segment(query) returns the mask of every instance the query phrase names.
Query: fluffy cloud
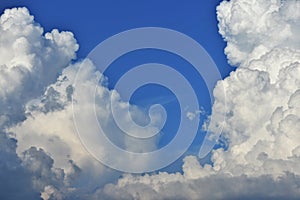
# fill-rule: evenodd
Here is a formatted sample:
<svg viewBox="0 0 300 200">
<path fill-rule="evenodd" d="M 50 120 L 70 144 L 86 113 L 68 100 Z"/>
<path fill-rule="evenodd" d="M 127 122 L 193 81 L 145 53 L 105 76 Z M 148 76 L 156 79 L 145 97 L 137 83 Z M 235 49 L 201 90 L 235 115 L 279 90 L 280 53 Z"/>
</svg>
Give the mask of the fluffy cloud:
<svg viewBox="0 0 300 200">
<path fill-rule="evenodd" d="M 217 9 L 219 24 L 219 32 L 227 42 L 227 46 L 224 51 L 227 55 L 230 63 L 234 65 L 243 64 L 247 64 L 254 59 L 258 59 L 267 52 L 277 47 L 282 48 L 286 47 L 299 50 L 299 45 L 300 39 L 299 37 L 300 29 L 298 25 L 299 21 L 299 10 L 300 4 L 298 0 L 289 0 L 285 1 L 273 0 L 268 1 L 258 0 L 252 0 L 248 1 L 244 0 L 233 0 L 228 2 L 224 1 L 221 4 Z"/>
<path fill-rule="evenodd" d="M 4 125 L 10 122 L 23 119 L 22 112 L 25 103 L 32 98 L 38 97 L 49 84 L 55 81 L 62 68 L 66 67 L 75 56 L 75 52 L 78 48 L 76 41 L 73 37 L 73 34 L 69 32 L 58 32 L 58 30 L 54 30 L 50 33 L 43 34 L 43 30 L 41 26 L 34 22 L 33 16 L 30 16 L 27 8 L 13 9 L 6 9 L 0 20 L 0 78 L 1 82 L 0 87 L 0 102 L 1 112 L 0 125 Z"/>
<path fill-rule="evenodd" d="M 117 91 L 110 91 L 105 85 L 105 79 L 98 83 L 101 75 L 91 61 L 87 60 L 71 64 L 71 60 L 75 58 L 75 52 L 79 47 L 71 33 L 54 31 L 44 34 L 42 28 L 33 19 L 26 8 L 7 10 L 1 17 L 1 24 L 0 28 L 3 44 L 0 49 L 3 57 L 1 65 L 1 76 L 0 101 L 2 109 L 0 115 L 2 120 L 0 128 L 10 133 L 10 137 L 15 138 L 18 145 L 13 148 L 15 159 L 20 161 L 15 165 L 28 171 L 28 175 L 23 177 L 27 182 L 32 183 L 35 194 L 42 193 L 43 199 L 74 199 L 74 195 L 81 199 L 98 187 L 117 178 L 120 173 L 104 166 L 89 154 L 79 139 L 74 124 L 73 111 L 79 112 L 82 119 L 76 122 L 77 127 L 83 127 L 85 132 L 94 132 L 98 130 L 97 124 L 93 123 L 94 111 L 95 107 L 98 119 L 105 130 L 109 133 L 108 137 L 126 150 L 137 152 L 149 151 L 156 148 L 156 139 L 145 142 L 129 138 L 117 127 L 110 112 L 110 106 L 114 106 L 118 113 L 122 113 L 118 117 L 126 122 L 130 121 L 131 117 L 125 111 L 129 108 L 141 124 L 148 121 L 147 115 L 136 107 L 121 101 Z M 109 154 L 99 143 L 99 147 L 104 154 Z M 94 105 L 94 94 L 96 85 L 98 86 L 96 92 L 96 101 Z M 135 163 L 138 165 L 145 165 L 148 161 L 142 163 Z M 129 126 L 128 130 L 138 132 Z M 128 161 L 134 166 L 135 162 Z M 125 159 L 120 155 L 118 159 Z M 75 77 L 77 82 L 74 88 Z M 72 106 L 72 95 L 74 104 Z"/>
<path fill-rule="evenodd" d="M 297 199 L 300 194 L 299 189 L 300 177 L 293 174 L 287 173 L 275 180 L 271 175 L 264 175 L 257 177 L 248 176 L 244 175 L 240 176 L 233 176 L 226 174 L 211 174 L 206 177 L 202 177 L 205 173 L 195 157 L 190 156 L 185 158 L 185 162 L 183 166 L 183 174 L 177 173 L 176 174 L 160 173 L 156 175 L 146 175 L 142 176 L 126 175 L 115 184 L 108 184 L 102 189 L 97 191 L 94 195 L 94 199 L 98 199 L 102 197 L 105 199 L 145 199 L 149 200 L 160 199 L 187 199 L 185 200 L 193 199 L 197 200 L 202 199 L 287 199 Z"/>
<path fill-rule="evenodd" d="M 276 1 L 239 1 L 222 2 L 218 9 L 218 13 L 220 32 L 229 45 L 225 50 L 231 63 L 240 62 L 241 66 L 227 78 L 223 82 L 226 91 L 227 101 L 226 120 L 223 134 L 228 149 L 219 149 L 213 152 L 212 159 L 214 163 L 214 169 L 236 175 L 247 174 L 253 176 L 268 174 L 275 176 L 282 175 L 286 170 L 299 175 L 299 158 L 295 153 L 300 146 L 300 114 L 299 105 L 294 102 L 299 102 L 300 80 L 300 55 L 299 44 L 298 24 L 300 20 L 300 16 L 296 13 L 287 13 L 292 8 L 300 8 L 300 1 L 286 1 L 282 4 Z M 217 98 L 215 107 L 225 105 L 225 100 Z M 219 115 L 218 111 L 214 110 L 213 115 Z M 237 56 L 244 53 L 248 56 Z M 285 29 L 289 30 L 287 33 L 283 32 Z M 220 84 L 216 89 L 220 89 Z"/>
<path fill-rule="evenodd" d="M 98 191 L 98 195 L 105 195 L 114 199 L 122 198 L 122 194 L 126 194 L 125 199 L 238 199 L 245 198 L 254 199 L 261 198 L 266 199 L 299 198 L 300 172 L 299 168 L 300 160 L 299 154 L 300 144 L 300 50 L 299 17 L 300 1 L 230 0 L 232 1 L 223 1 L 217 9 L 220 33 L 228 44 L 225 51 L 230 63 L 238 67 L 230 76 L 218 83 L 214 91 L 215 101 L 212 114 L 212 119 L 220 119 L 220 116 L 226 115 L 225 122 L 215 120 L 211 121 L 211 125 L 217 127 L 224 125 L 223 134 L 221 140 L 227 146 L 213 150 L 211 157 L 212 164 L 200 165 L 195 157 L 186 157 L 183 167 L 183 174 L 175 174 L 161 173 L 154 175 L 136 176 L 128 175 L 119 180 L 115 185 L 109 184 L 103 189 Z M 221 95 L 224 86 L 226 93 L 226 101 Z M 226 107 L 225 113 L 220 107 Z"/>
<path fill-rule="evenodd" d="M 0 197 L 6 199 L 26 198 L 31 199 L 116 199 L 217 199 L 264 198 L 277 199 L 284 198 L 295 199 L 299 197 L 300 173 L 299 167 L 300 161 L 300 67 L 299 30 L 300 17 L 299 13 L 300 1 L 293 0 L 285 1 L 243 0 L 222 1 L 217 10 L 220 33 L 228 44 L 225 51 L 231 64 L 239 67 L 216 86 L 214 91 L 215 101 L 211 119 L 218 119 L 226 114 L 222 142 L 227 146 L 213 150 L 211 154 L 211 164 L 200 165 L 196 157 L 191 156 L 185 157 L 182 169 L 183 173 L 160 173 L 149 175 L 131 175 L 125 174 L 115 184 L 107 183 L 116 180 L 120 173 L 106 168 L 97 161 L 85 150 L 76 134 L 73 119 L 72 95 L 81 104 L 76 107 L 82 114 L 83 120 L 81 126 L 90 131 L 96 129 L 95 125 L 90 123 L 90 114 L 89 109 L 94 108 L 92 91 L 97 87 L 96 112 L 105 130 L 113 134 L 109 136 L 112 141 L 130 151 L 140 152 L 156 149 L 156 140 L 136 145 L 137 141 L 128 138 L 117 128 L 109 111 L 111 97 L 116 108 L 121 114 L 129 107 L 133 110 L 133 114 L 139 116 L 140 123 L 145 123 L 149 119 L 138 108 L 121 101 L 117 92 L 108 90 L 104 80 L 99 84 L 100 74 L 89 60 L 70 64 L 78 47 L 72 33 L 54 31 L 44 34 L 40 25 L 35 22 L 26 8 L 6 10 L 0 19 L 0 98 L 1 111 L 0 115 L 1 141 L 0 154 L 6 161 L 0 165 L 0 180 L 8 180 L 7 184 L 0 184 Z M 80 66 L 82 70 L 77 78 L 81 84 L 74 88 L 74 81 Z M 223 86 L 226 91 L 226 102 L 220 94 Z M 119 117 L 126 122 L 132 118 L 125 114 Z M 220 121 L 215 120 L 210 123 L 216 127 L 220 126 Z M 221 109 L 226 103 L 226 110 Z M 13 183 L 8 181 L 17 180 Z"/>
<path fill-rule="evenodd" d="M 21 155 L 24 151 L 32 146 L 44 149 L 54 160 L 54 166 L 63 169 L 68 174 L 69 160 L 73 161 L 82 169 L 82 173 L 85 179 L 90 179 L 90 181 L 95 187 L 106 181 L 104 174 L 108 175 L 110 170 L 108 170 L 89 154 L 80 140 L 76 132 L 76 126 L 78 131 L 91 132 L 98 131 L 98 124 L 94 122 L 94 109 L 96 109 L 97 116 L 103 128 L 107 133 L 109 138 L 119 146 L 130 151 L 148 151 L 156 147 L 156 140 L 154 139 L 147 142 L 143 142 L 139 145 L 136 140 L 130 139 L 124 135 L 114 122 L 113 117 L 110 112 L 110 105 L 115 106 L 119 113 L 124 112 L 130 105 L 119 100 L 119 97 L 116 91 L 111 91 L 103 85 L 98 85 L 96 92 L 97 94 L 97 99 L 94 105 L 94 93 L 100 74 L 89 60 L 86 60 L 69 66 L 63 70 L 62 75 L 58 78 L 57 82 L 49 86 L 45 92 L 40 98 L 32 100 L 26 104 L 26 120 L 16 126 L 11 127 L 9 130 L 14 133 L 18 143 L 17 153 Z M 133 114 L 138 114 L 141 120 L 147 120 L 146 116 L 139 110 L 132 106 Z M 100 141 L 97 148 L 104 154 L 109 154 Z M 79 119 L 74 127 L 73 111 L 80 114 Z M 131 117 L 124 114 L 119 118 L 126 121 L 131 120 Z M 120 156 L 114 155 L 120 159 L 127 159 Z M 76 76 L 80 67 L 82 67 L 80 73 Z M 75 77 L 78 84 L 74 85 Z M 132 132 L 136 130 L 129 127 Z M 72 104 L 72 95 L 73 99 L 74 104 Z M 111 105 L 111 99 L 114 99 Z M 42 126 L 40 124 L 48 124 Z M 142 163 L 135 163 L 138 165 Z"/>
<path fill-rule="evenodd" d="M 23 161 L 21 156 L 16 155 L 17 141 L 11 138 L 14 133 L 7 133 L 5 129 L 25 119 L 24 107 L 27 102 L 33 98 L 40 96 L 48 85 L 56 80 L 58 74 L 70 63 L 71 59 L 75 59 L 75 52 L 78 48 L 76 41 L 73 37 L 73 34 L 69 32 L 58 32 L 56 29 L 49 33 L 44 34 L 40 25 L 34 22 L 33 18 L 26 8 L 15 8 L 6 10 L 0 19 L 0 83 L 0 129 L 1 145 L 0 152 L 2 160 L 0 173 L 1 179 L 1 199 L 18 199 L 22 198 L 29 199 L 40 199 L 40 191 L 32 181 L 32 177 L 38 177 L 39 169 L 32 171 Z M 49 170 L 47 167 L 44 171 Z M 43 172 L 40 176 L 45 175 Z"/>
</svg>

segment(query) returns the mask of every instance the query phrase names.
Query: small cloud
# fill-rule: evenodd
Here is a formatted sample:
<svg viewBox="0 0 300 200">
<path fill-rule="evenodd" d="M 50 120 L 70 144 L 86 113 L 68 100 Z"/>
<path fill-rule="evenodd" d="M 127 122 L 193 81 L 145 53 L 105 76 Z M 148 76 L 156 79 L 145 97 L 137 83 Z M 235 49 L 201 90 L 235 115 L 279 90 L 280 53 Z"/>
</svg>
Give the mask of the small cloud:
<svg viewBox="0 0 300 200">
<path fill-rule="evenodd" d="M 193 112 L 189 111 L 186 113 L 186 117 L 190 120 L 192 121 L 193 120 L 197 117 L 200 117 L 200 115 L 204 115 L 205 113 L 205 111 L 203 107 L 201 107 L 200 110 L 197 110 Z"/>
</svg>

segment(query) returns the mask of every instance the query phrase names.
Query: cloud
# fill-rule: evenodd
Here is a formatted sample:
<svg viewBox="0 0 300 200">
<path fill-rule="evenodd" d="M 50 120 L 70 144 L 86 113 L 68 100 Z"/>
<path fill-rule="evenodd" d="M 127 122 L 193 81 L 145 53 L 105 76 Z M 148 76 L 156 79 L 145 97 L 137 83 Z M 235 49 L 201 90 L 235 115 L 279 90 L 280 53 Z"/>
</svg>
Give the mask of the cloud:
<svg viewBox="0 0 300 200">
<path fill-rule="evenodd" d="M 0 30 L 2 38 L 0 52 L 3 57 L 0 70 L 1 82 L 0 90 L 1 120 L 0 128 L 7 133 L 2 133 L 16 140 L 18 145 L 14 147 L 12 151 L 19 162 L 15 166 L 28 171 L 28 175 L 21 178 L 32 184 L 34 194 L 40 194 L 45 199 L 75 199 L 74 195 L 81 199 L 98 187 L 117 178 L 120 173 L 104 166 L 85 149 L 76 132 L 73 117 L 73 110 L 79 112 L 82 119 L 77 122 L 77 127 L 83 127 L 84 132 L 94 132 L 98 130 L 98 124 L 92 123 L 94 118 L 94 109 L 96 109 L 98 119 L 111 140 L 127 151 L 140 152 L 156 149 L 156 138 L 143 142 L 127 136 L 116 126 L 109 107 L 114 106 L 118 113 L 118 117 L 126 123 L 132 119 L 125 111 L 129 108 L 139 123 L 146 123 L 149 117 L 138 108 L 122 101 L 117 91 L 110 91 L 105 84 L 105 80 L 98 82 L 101 75 L 91 61 L 85 60 L 71 64 L 71 60 L 76 58 L 76 52 L 78 45 L 72 33 L 54 30 L 50 33 L 43 33 L 42 27 L 34 21 L 26 8 L 13 8 L 5 11 L 1 18 Z M 133 165 L 147 165 L 147 159 L 140 163 L 125 160 Z M 99 147 L 102 153 L 106 155 L 110 153 L 102 146 L 100 140 Z M 127 130 L 138 132 L 139 131 L 128 125 Z M 94 105 L 94 94 L 96 85 L 98 86 L 96 92 L 96 101 Z M 119 155 L 114 155 L 118 159 L 126 159 Z M 80 68 L 80 74 L 76 75 Z M 145 131 L 140 134 L 147 134 Z M 75 87 L 75 77 L 77 82 Z M 72 96 L 74 104 L 72 106 Z"/>
<path fill-rule="evenodd" d="M 20 199 L 24 198 L 27 199 L 39 199 L 40 195 L 38 191 L 34 189 L 34 187 L 31 181 L 31 176 L 32 176 L 31 172 L 22 166 L 22 162 L 15 152 L 16 148 L 16 140 L 7 137 L 5 133 L 1 131 L 0 134 L 0 155 L 1 159 L 0 168 L 0 180 L 1 178 L 0 186 L 1 190 L 0 195 L 0 199 L 5 199 L 9 200 Z"/>
<path fill-rule="evenodd" d="M 0 87 L 0 100 L 1 114 L 0 125 L 4 125 L 9 124 L 13 121 L 25 119 L 22 113 L 25 103 L 33 98 L 38 97 L 48 85 L 56 80 L 57 76 L 70 62 L 70 60 L 76 58 L 75 51 L 79 48 L 71 32 L 59 32 L 56 29 L 49 33 L 43 34 L 43 28 L 38 24 L 34 22 L 33 16 L 30 16 L 27 8 L 14 8 L 5 10 L 4 14 L 0 17 L 0 78 L 1 82 Z"/>
<path fill-rule="evenodd" d="M 296 10 L 299 10 L 300 4 L 298 0 L 293 0 L 283 1 L 283 5 L 279 0 L 270 1 L 256 0 L 245 1 L 247 0 L 232 0 L 231 2 L 223 1 L 217 9 L 217 13 L 219 22 L 219 33 L 223 36 L 227 43 L 227 47 L 225 48 L 225 52 L 227 55 L 230 63 L 234 65 L 246 64 L 255 59 L 259 59 L 262 55 L 275 48 L 284 48 L 286 47 L 299 50 L 299 45 L 300 40 L 299 35 L 300 28 L 297 24 L 299 21 L 299 16 L 298 12 L 292 12 Z"/>
<path fill-rule="evenodd" d="M 130 138 L 122 133 L 115 123 L 113 117 L 110 112 L 110 105 L 115 106 L 119 113 L 123 113 L 130 105 L 120 100 L 116 91 L 111 91 L 103 85 L 98 85 L 97 90 L 97 99 L 94 105 L 94 95 L 95 87 L 98 83 L 98 79 L 100 74 L 89 60 L 86 60 L 69 66 L 65 68 L 55 84 L 49 85 L 44 94 L 39 98 L 31 100 L 26 106 L 26 120 L 19 124 L 10 128 L 9 131 L 13 132 L 18 142 L 17 152 L 20 156 L 24 151 L 32 146 L 41 148 L 51 155 L 54 160 L 54 166 L 65 170 L 66 171 L 69 165 L 69 160 L 73 161 L 81 168 L 85 178 L 89 177 L 90 181 L 96 186 L 108 180 L 103 179 L 104 174 L 110 174 L 109 170 L 101 164 L 85 149 L 76 132 L 73 117 L 73 111 L 81 114 L 76 122 L 77 131 L 84 131 L 80 134 L 93 133 L 98 130 L 98 124 L 94 122 L 94 109 L 96 109 L 98 119 L 111 140 L 128 151 L 148 151 L 156 148 L 156 140 L 154 139 L 140 144 L 135 140 Z M 132 106 L 132 112 L 139 115 L 141 120 L 147 120 L 146 115 L 141 112 L 138 108 Z M 102 144 L 100 140 L 97 147 L 104 154 L 109 154 Z M 125 114 L 120 116 L 120 120 L 128 121 L 132 118 Z M 75 76 L 79 83 L 74 87 Z M 76 77 L 76 74 L 81 66 L 81 73 Z M 114 155 L 119 159 L 127 159 L 120 156 Z M 72 105 L 71 95 L 74 97 L 73 101 L 75 105 Z M 128 130 L 135 131 L 135 129 L 129 127 Z M 115 98 L 112 104 L 111 103 L 111 98 Z M 136 163 L 137 165 L 146 163 Z M 48 124 L 42 126 L 40 124 Z"/>
<path fill-rule="evenodd" d="M 106 199 L 143 199 L 147 200 L 162 199 L 187 199 L 185 200 L 194 199 L 256 199 L 296 199 L 300 196 L 299 187 L 300 181 L 299 176 L 288 173 L 276 179 L 269 175 L 264 175 L 257 177 L 243 175 L 239 176 L 233 176 L 226 174 L 211 175 L 204 177 L 191 176 L 196 172 L 202 174 L 197 158 L 190 156 L 185 158 L 185 162 L 183 166 L 183 174 L 178 173 L 174 174 L 169 174 L 164 172 L 156 175 L 146 175 L 142 176 L 130 175 L 126 175 L 115 184 L 108 184 L 103 189 L 96 191 L 94 199 L 98 199 L 102 197 Z"/>
<path fill-rule="evenodd" d="M 73 37 L 73 34 L 69 32 L 58 32 L 56 29 L 49 33 L 44 34 L 41 26 L 34 22 L 33 18 L 26 8 L 14 8 L 5 10 L 4 14 L 0 18 L 0 95 L 0 133 L 1 143 L 0 154 L 2 159 L 0 174 L 2 182 L 0 195 L 2 199 L 40 199 L 40 191 L 32 180 L 33 177 L 37 177 L 44 176 L 46 171 L 52 168 L 45 168 L 40 175 L 35 174 L 39 169 L 32 171 L 25 163 L 22 157 L 16 154 L 17 141 L 11 138 L 14 133 L 7 133 L 7 128 L 25 119 L 24 109 L 26 102 L 41 95 L 48 85 L 56 80 L 57 76 L 70 62 L 70 61 L 76 57 L 75 52 L 78 48 L 76 41 Z M 38 163 L 31 163 L 33 165 Z M 45 179 L 49 177 L 42 177 Z"/>
<path fill-rule="evenodd" d="M 96 127 L 91 122 L 90 109 L 94 108 L 92 93 L 97 85 L 96 113 L 105 130 L 110 133 L 109 138 L 115 143 L 127 150 L 141 152 L 156 149 L 156 139 L 147 143 L 140 142 L 137 146 L 137 141 L 125 136 L 115 123 L 110 112 L 110 106 L 114 105 L 118 113 L 125 113 L 118 117 L 125 123 L 132 119 L 124 111 L 130 107 L 142 124 L 148 121 L 147 116 L 136 107 L 126 102 L 122 102 L 117 92 L 108 90 L 104 81 L 98 82 L 100 75 L 91 61 L 85 60 L 71 64 L 71 60 L 76 58 L 77 43 L 72 33 L 55 30 L 44 34 L 41 26 L 36 23 L 26 8 L 15 8 L 6 10 L 0 19 L 0 108 L 0 117 L 1 139 L 0 154 L 6 161 L 0 165 L 0 180 L 9 180 L 5 185 L 0 183 L 1 192 L 0 197 L 6 199 L 26 198 L 31 199 L 123 199 L 231 199 L 250 198 L 279 199 L 284 198 L 295 199 L 299 197 L 300 177 L 299 165 L 300 161 L 300 51 L 299 47 L 300 35 L 299 23 L 300 16 L 297 10 L 300 6 L 299 1 L 294 0 L 286 1 L 282 4 L 278 1 L 250 0 L 233 0 L 222 2 L 217 9 L 220 33 L 228 44 L 225 50 L 229 63 L 239 67 L 230 76 L 218 83 L 214 91 L 215 101 L 212 111 L 211 124 L 216 127 L 220 126 L 219 116 L 226 115 L 222 140 L 226 147 L 215 149 L 211 154 L 211 163 L 201 165 L 195 156 L 185 157 L 182 172 L 170 173 L 164 172 L 142 175 L 133 175 L 125 174 L 118 180 L 120 173 L 105 167 L 92 157 L 82 145 L 76 134 L 73 119 L 72 94 L 76 103 L 81 102 L 75 108 L 82 113 L 81 127 L 88 131 L 95 131 Z M 82 71 L 77 78 L 81 84 L 74 87 L 74 81 L 80 66 Z M 222 95 L 223 85 L 226 91 L 226 102 Z M 147 165 L 147 160 L 135 164 Z M 134 131 L 138 131 L 131 127 L 125 127 Z M 217 108 L 226 106 L 226 110 Z M 128 160 L 129 165 L 135 163 Z M 102 148 L 102 153 L 108 153 Z"/>
<path fill-rule="evenodd" d="M 216 150 L 212 156 L 215 170 L 227 172 L 236 175 L 247 174 L 253 176 L 257 176 L 265 174 L 280 175 L 287 171 L 300 175 L 298 167 L 300 160 L 294 153 L 300 144 L 299 132 L 300 112 L 299 107 L 291 102 L 299 101 L 300 78 L 300 46 L 294 45 L 300 39 L 297 31 L 300 18 L 296 13 L 287 15 L 286 10 L 300 5 L 300 1 L 285 1 L 283 5 L 275 1 L 241 1 L 222 2 L 218 9 L 218 15 L 220 32 L 227 42 L 228 46 L 225 50 L 231 63 L 236 63 L 234 55 L 240 59 L 241 66 L 222 82 L 225 86 L 227 100 L 226 120 L 223 135 L 228 148 Z M 225 104 L 225 100 L 218 98 L 215 103 L 216 108 Z M 247 57 L 236 56 L 242 52 L 246 53 Z M 219 115 L 218 111 L 214 110 L 213 115 Z M 281 33 L 285 29 L 289 29 L 287 33 Z M 231 49 L 234 44 L 237 48 Z M 264 51 L 260 51 L 263 46 Z M 218 85 L 215 90 L 219 90 Z"/>
<path fill-rule="evenodd" d="M 300 1 L 293 0 L 280 3 L 280 1 L 248 0 L 233 0 L 222 2 L 217 9 L 219 24 L 219 32 L 227 43 L 225 50 L 229 63 L 239 67 L 226 78 L 218 83 L 214 91 L 215 100 L 213 108 L 211 125 L 217 127 L 224 125 L 223 134 L 221 140 L 225 147 L 216 149 L 211 153 L 211 164 L 200 165 L 195 157 L 186 157 L 183 167 L 183 174 L 177 173 L 160 173 L 153 175 L 136 176 L 128 175 L 120 179 L 117 184 L 107 184 L 104 189 L 97 191 L 99 195 L 105 195 L 114 199 L 122 198 L 121 194 L 125 194 L 126 199 L 259 199 L 295 199 L 299 198 L 300 130 L 300 69 L 300 37 L 299 30 L 300 17 L 298 12 L 290 12 L 300 9 Z M 221 95 L 224 86 L 226 94 L 226 101 Z M 221 118 L 225 114 L 226 118 L 225 122 L 216 120 Z M 218 108 L 226 106 L 226 110 Z"/>
</svg>

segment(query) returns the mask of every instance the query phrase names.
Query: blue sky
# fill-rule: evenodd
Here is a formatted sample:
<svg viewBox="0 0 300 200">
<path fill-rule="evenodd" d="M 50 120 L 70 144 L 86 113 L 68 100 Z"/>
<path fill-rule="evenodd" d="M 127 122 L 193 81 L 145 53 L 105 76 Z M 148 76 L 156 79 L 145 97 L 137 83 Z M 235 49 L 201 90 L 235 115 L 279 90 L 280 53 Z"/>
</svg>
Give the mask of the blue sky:
<svg viewBox="0 0 300 200">
<path fill-rule="evenodd" d="M 148 1 L 131 0 L 129 4 L 128 1 L 115 0 L 111 1 L 60 1 L 56 0 L 50 1 L 35 1 L 31 0 L 25 1 L 7 0 L 3 0 L 0 5 L 1 13 L 6 8 L 22 6 L 26 6 L 35 17 L 35 20 L 44 26 L 46 32 L 55 28 L 62 30 L 68 30 L 73 32 L 80 45 L 78 53 L 78 58 L 83 58 L 100 42 L 113 35 L 125 30 L 139 27 L 152 26 L 163 27 L 173 29 L 184 33 L 196 40 L 204 47 L 212 57 L 225 77 L 231 69 L 228 65 L 223 51 L 225 44 L 218 32 L 215 7 L 220 3 L 220 0 L 212 0 L 199 1 L 193 0 L 188 2 L 184 1 L 173 1 L 169 0 L 161 1 L 158 0 Z"/>
<path fill-rule="evenodd" d="M 96 0 L 90 1 L 0 0 L 0 97 L 0 199 L 80 199 L 246 199 L 299 199 L 300 195 L 300 125 L 300 1 L 260 0 L 194 0 L 187 1 L 161 0 Z M 199 149 L 212 149 L 202 143 L 206 133 L 197 127 L 198 119 L 190 120 L 185 112 L 198 110 L 198 104 L 206 111 L 200 117 L 200 127 L 207 116 L 211 117 L 210 123 L 211 133 L 217 134 L 222 127 L 222 138 L 210 155 L 201 160 L 198 155 Z M 152 104 L 162 104 L 166 109 L 168 117 L 162 132 L 158 150 L 155 143 L 157 138 L 144 138 L 157 132 L 157 115 L 147 128 L 136 126 L 126 111 L 130 108 L 135 121 L 145 125 L 147 121 L 140 109 L 146 113 Z M 175 30 L 192 38 L 204 47 L 216 64 L 223 78 L 214 88 L 214 103 L 212 107 L 205 81 L 215 84 L 214 72 L 204 67 L 210 64 L 199 47 L 194 49 L 192 40 L 181 40 L 184 36 L 164 35 L 166 30 Z M 94 67 L 100 62 L 98 69 L 104 68 L 108 81 L 98 85 L 99 73 Z M 136 90 L 129 100 L 127 96 L 137 85 L 152 82 L 163 84 L 167 87 L 148 84 Z M 121 41 L 117 34 L 135 28 L 141 28 L 126 32 Z M 118 94 L 125 97 L 131 104 L 120 101 Z M 94 64 L 85 59 L 89 53 L 94 60 Z M 110 89 L 121 86 L 116 93 Z M 193 144 L 187 149 L 185 147 L 194 139 Z M 172 163 L 183 151 L 184 155 Z M 191 94 L 194 90 L 199 101 Z M 187 80 L 193 88 L 186 87 Z M 122 55 L 112 62 L 115 55 Z M 127 35 L 134 32 L 142 35 Z M 171 91 L 179 95 L 178 100 Z M 47 35 L 41 34 L 42 27 Z M 177 73 L 170 69 L 166 65 L 174 68 Z M 51 31 L 55 29 L 68 32 Z M 130 104 L 139 105 L 138 109 Z M 203 78 L 198 73 L 206 74 Z M 227 62 L 237 67 L 233 68 Z"/>
<path fill-rule="evenodd" d="M 157 0 L 151 1 L 132 0 L 131 2 L 121 0 L 105 1 L 60 1 L 56 0 L 50 1 L 9 1 L 5 0 L 0 5 L 1 13 L 6 8 L 24 6 L 35 16 L 35 21 L 41 24 L 47 32 L 55 28 L 73 32 L 80 46 L 77 56 L 80 59 L 84 58 L 95 46 L 109 37 L 126 30 L 141 27 L 163 27 L 179 31 L 189 36 L 201 44 L 210 55 L 220 70 L 222 77 L 226 77 L 233 68 L 228 65 L 223 50 L 226 44 L 218 32 L 215 7 L 220 3 L 220 0 L 190 1 Z M 140 64 L 154 62 L 165 64 L 173 67 L 186 76 L 193 86 L 197 93 L 199 100 L 199 105 L 204 108 L 206 114 L 210 114 L 211 105 L 208 92 L 204 83 L 201 77 L 196 75 L 189 63 L 177 56 L 170 53 L 151 49 L 132 52 L 122 56 L 113 63 L 105 74 L 109 79 L 109 87 L 113 89 L 113 86 L 121 75 L 131 68 Z M 168 119 L 163 131 L 163 136 L 160 142 L 160 146 L 167 144 L 173 137 L 178 127 L 180 114 L 178 102 L 172 93 L 165 88 L 155 85 L 148 85 L 138 90 L 132 97 L 131 102 L 147 110 L 152 103 L 159 103 L 164 105 L 168 113 Z M 201 143 L 205 133 L 199 130 L 198 135 L 195 140 L 188 153 L 197 154 Z M 173 165 L 176 169 L 181 165 L 180 159 L 178 163 Z"/>
</svg>

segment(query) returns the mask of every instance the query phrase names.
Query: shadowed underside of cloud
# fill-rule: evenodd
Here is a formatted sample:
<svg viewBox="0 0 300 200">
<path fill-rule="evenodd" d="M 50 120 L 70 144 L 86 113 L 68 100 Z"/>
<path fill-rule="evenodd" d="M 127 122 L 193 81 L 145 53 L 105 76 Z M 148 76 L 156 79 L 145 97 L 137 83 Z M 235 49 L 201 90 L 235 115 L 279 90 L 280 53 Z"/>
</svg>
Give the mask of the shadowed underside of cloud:
<svg viewBox="0 0 300 200">
<path fill-rule="evenodd" d="M 95 66 L 88 59 L 71 65 L 71 60 L 76 58 L 77 43 L 72 33 L 54 30 L 50 33 L 43 33 L 42 27 L 36 23 L 26 8 L 6 10 L 0 19 L 0 149 L 1 158 L 0 171 L 1 182 L 0 187 L 0 199 L 40 199 L 197 199 L 255 199 L 259 198 L 270 199 L 297 199 L 300 195 L 300 38 L 300 1 L 292 0 L 283 2 L 259 0 L 234 0 L 222 2 L 217 9 L 220 33 L 228 44 L 225 51 L 230 63 L 239 67 L 217 86 L 214 91 L 215 101 L 211 119 L 218 119 L 224 109 L 217 109 L 226 105 L 224 128 L 222 142 L 226 144 L 226 149 L 220 148 L 213 151 L 211 156 L 212 164 L 200 165 L 196 157 L 190 156 L 184 158 L 183 173 L 160 173 L 152 175 L 125 175 L 117 180 L 120 173 L 105 167 L 91 157 L 83 147 L 76 135 L 73 122 L 71 96 L 75 93 L 86 92 L 94 88 L 99 76 Z M 99 95 L 96 108 L 98 118 L 103 122 L 106 129 L 115 134 L 110 136 L 113 141 L 126 149 L 141 152 L 155 149 L 156 140 L 139 146 L 121 134 L 113 122 L 109 109 L 112 92 L 101 82 L 97 91 Z M 79 78 L 84 85 L 80 88 L 73 88 L 74 79 L 80 66 L 84 66 Z M 85 108 L 93 106 L 87 94 L 84 103 L 80 108 L 84 114 Z M 121 111 L 131 105 L 117 100 L 115 106 Z M 147 120 L 143 113 L 136 108 L 132 107 L 141 120 Z M 224 85 L 226 93 L 226 103 L 219 93 Z M 218 128 L 220 121 L 211 121 Z M 85 124 L 87 129 L 93 130 L 93 126 Z"/>
<path fill-rule="evenodd" d="M 160 173 L 156 175 L 134 176 L 130 175 L 124 176 L 116 185 L 110 184 L 106 185 L 104 188 L 95 193 L 95 199 L 102 197 L 106 199 L 149 199 L 153 200 L 162 199 L 176 199 L 180 200 L 199 199 L 287 199 L 298 199 L 300 194 L 299 190 L 299 186 L 300 177 L 293 174 L 287 173 L 276 180 L 270 175 L 264 175 L 257 177 L 252 177 L 244 175 L 238 176 L 232 176 L 223 174 L 213 175 L 206 177 L 198 178 L 190 177 L 189 171 L 185 171 L 183 175 L 178 173 L 174 174 Z M 185 165 L 189 164 L 196 158 L 191 157 L 187 157 L 185 160 Z"/>
</svg>

